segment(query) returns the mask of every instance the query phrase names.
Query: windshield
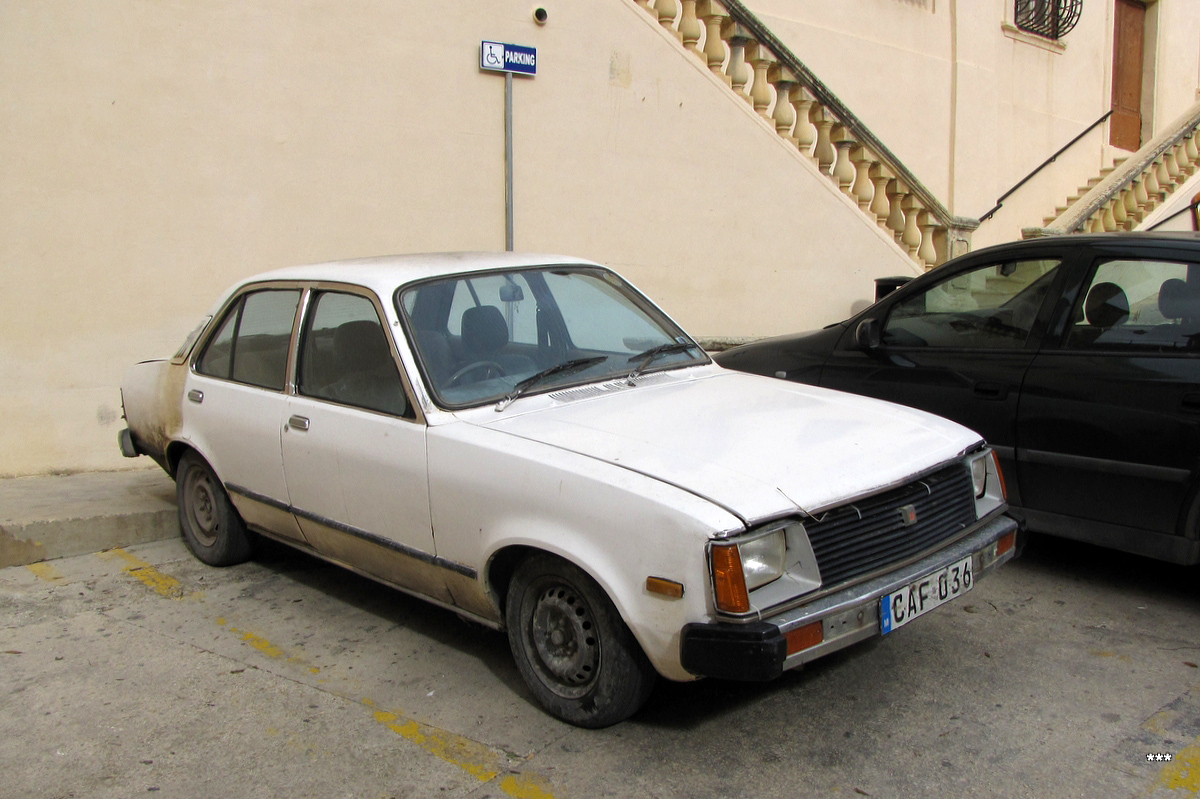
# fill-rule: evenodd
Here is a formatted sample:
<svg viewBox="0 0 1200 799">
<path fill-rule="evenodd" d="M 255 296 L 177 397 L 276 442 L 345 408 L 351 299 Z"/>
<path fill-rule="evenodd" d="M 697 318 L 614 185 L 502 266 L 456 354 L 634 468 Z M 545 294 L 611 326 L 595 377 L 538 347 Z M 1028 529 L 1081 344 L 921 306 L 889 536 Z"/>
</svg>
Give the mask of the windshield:
<svg viewBox="0 0 1200 799">
<path fill-rule="evenodd" d="M 610 271 L 588 267 L 551 267 L 453 276 L 419 283 L 398 291 L 397 305 L 431 394 L 438 403 L 448 408 L 464 408 L 570 386 L 708 362 L 702 350 L 645 298 Z"/>
</svg>

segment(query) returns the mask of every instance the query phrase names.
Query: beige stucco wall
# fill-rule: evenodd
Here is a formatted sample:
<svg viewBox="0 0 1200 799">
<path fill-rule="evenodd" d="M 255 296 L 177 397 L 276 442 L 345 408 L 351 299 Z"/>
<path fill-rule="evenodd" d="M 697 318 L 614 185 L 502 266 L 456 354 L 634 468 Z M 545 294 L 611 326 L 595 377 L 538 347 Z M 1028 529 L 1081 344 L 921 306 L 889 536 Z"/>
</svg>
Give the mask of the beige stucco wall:
<svg viewBox="0 0 1200 799">
<path fill-rule="evenodd" d="M 1004 192 L 1110 109 L 1114 0 L 1087 0 L 1077 26 L 1062 40 L 1063 48 L 1042 44 L 1036 37 L 1012 35 L 1013 1 L 1003 0 L 745 0 L 749 6 L 846 105 L 957 215 L 976 218 L 987 212 Z M 1156 127 L 1167 124 L 1195 102 L 1200 71 L 1200 3 L 1162 0 L 1150 4 L 1153 82 L 1152 118 Z M 973 247 L 1019 238 L 1021 227 L 1035 226 L 1081 184 L 1124 153 L 1107 146 L 1108 130 L 1104 124 L 1005 202 L 1005 208 L 973 235 Z"/>
<path fill-rule="evenodd" d="M 128 467 L 116 450 L 120 375 L 134 360 L 169 355 L 219 292 L 236 278 L 275 266 L 389 252 L 504 248 L 502 77 L 478 71 L 478 46 L 486 38 L 538 47 L 538 78 L 515 81 L 516 248 L 566 252 L 616 265 L 696 335 L 759 335 L 811 328 L 846 316 L 853 303 L 871 295 L 873 277 L 916 269 L 856 208 L 627 0 L 548 2 L 549 24 L 537 27 L 527 2 L 454 0 L 433 4 L 267 0 L 154 3 L 141 0 L 43 0 L 37 3 L 0 2 L 0 266 L 6 279 L 0 309 L 0 475 Z"/>
</svg>

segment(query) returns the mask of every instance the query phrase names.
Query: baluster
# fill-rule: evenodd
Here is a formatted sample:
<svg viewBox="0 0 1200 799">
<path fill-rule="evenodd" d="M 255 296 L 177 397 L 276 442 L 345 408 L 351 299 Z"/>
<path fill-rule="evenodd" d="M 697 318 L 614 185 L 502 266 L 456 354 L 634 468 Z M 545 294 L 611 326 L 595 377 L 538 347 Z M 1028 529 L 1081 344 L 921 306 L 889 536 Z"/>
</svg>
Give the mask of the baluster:
<svg viewBox="0 0 1200 799">
<path fill-rule="evenodd" d="M 817 141 L 815 147 L 814 154 L 819 170 L 826 175 L 831 175 L 836 155 L 836 151 L 831 139 L 831 130 L 835 121 L 822 105 L 814 104 L 810 110 L 810 119 L 817 128 Z"/>
<path fill-rule="evenodd" d="M 870 165 L 869 176 L 874 188 L 874 196 L 869 210 L 874 213 L 880 226 L 886 228 L 888 217 L 891 211 L 891 205 L 888 198 L 887 187 L 891 175 L 883 164 L 877 162 Z"/>
<path fill-rule="evenodd" d="M 1087 230 L 1092 233 L 1100 233 L 1104 232 L 1104 228 L 1102 218 L 1102 211 L 1098 211 L 1089 218 Z"/>
<path fill-rule="evenodd" d="M 1196 140 L 1196 131 L 1193 131 L 1185 137 L 1185 151 L 1189 174 L 1194 174 L 1200 166 L 1200 148 L 1197 147 Z"/>
<path fill-rule="evenodd" d="M 870 178 L 869 172 L 873 160 L 871 155 L 864 146 L 857 146 L 851 153 L 851 160 L 856 168 L 856 176 L 851 191 L 857 199 L 860 209 L 867 213 L 872 213 L 869 209 L 874 197 L 874 185 Z"/>
<path fill-rule="evenodd" d="M 1114 220 L 1116 229 L 1126 230 L 1128 227 L 1127 223 L 1128 219 L 1123 195 L 1119 193 L 1113 196 L 1111 204 L 1112 208 L 1112 216 Z"/>
<path fill-rule="evenodd" d="M 1130 185 L 1123 195 L 1124 204 L 1128 221 L 1126 229 L 1131 230 L 1141 221 L 1142 217 L 1139 207 L 1137 196 L 1137 190 L 1141 180 L 1134 180 Z"/>
<path fill-rule="evenodd" d="M 1172 191 L 1182 183 L 1181 174 L 1181 170 L 1176 159 L 1176 147 L 1172 147 L 1164 153 L 1164 164 L 1167 170 L 1168 175 Z"/>
<path fill-rule="evenodd" d="M 926 269 L 930 269 L 937 264 L 938 258 L 934 238 L 936 225 L 930 212 L 922 209 L 918 214 L 918 224 L 921 231 L 921 243 L 917 253 L 921 263 Z"/>
<path fill-rule="evenodd" d="M 793 138 L 800 152 L 805 156 L 812 157 L 813 145 L 816 139 L 816 131 L 810 119 L 810 110 L 815 100 L 805 87 L 798 85 L 791 90 L 790 97 L 796 112 L 796 123 L 793 133 Z"/>
<path fill-rule="evenodd" d="M 677 40 L 682 41 L 682 35 L 674 26 L 675 19 L 679 10 L 676 0 L 656 0 L 655 9 L 657 11 L 659 24 L 671 33 Z"/>
<path fill-rule="evenodd" d="M 1148 195 L 1149 189 L 1147 172 L 1143 172 L 1135 182 L 1135 195 L 1138 208 L 1139 217 L 1144 218 L 1150 205 L 1150 201 Z"/>
<path fill-rule="evenodd" d="M 1107 232 L 1113 232 L 1117 229 L 1117 225 L 1113 211 L 1113 201 L 1111 198 L 1105 204 L 1102 209 L 1100 215 L 1102 231 Z"/>
<path fill-rule="evenodd" d="M 637 5 L 641 6 L 647 13 L 654 17 L 657 22 L 658 17 L 658 13 L 651 4 L 650 0 L 636 0 Z"/>
<path fill-rule="evenodd" d="M 1157 169 L 1155 164 L 1151 164 L 1146 168 L 1145 173 L 1144 187 L 1147 197 L 1144 209 L 1148 211 L 1158 204 L 1162 198 L 1157 175 Z"/>
<path fill-rule="evenodd" d="M 907 248 L 910 256 L 915 260 L 921 243 L 921 235 L 918 220 L 919 204 L 917 198 L 909 193 L 905 193 L 902 204 L 905 220 L 903 232 L 901 238 L 901 244 Z"/>
<path fill-rule="evenodd" d="M 724 25 L 722 31 L 723 38 L 728 42 L 730 49 L 730 55 L 727 73 L 732 90 L 744 99 L 749 100 L 744 88 L 749 79 L 749 72 L 745 60 L 745 48 L 751 37 L 744 27 L 732 20 L 728 20 Z"/>
<path fill-rule="evenodd" d="M 1165 164 L 1165 158 L 1161 156 L 1155 161 L 1155 167 L 1156 177 L 1158 184 L 1159 202 L 1163 201 L 1172 192 L 1173 188 L 1169 173 Z"/>
<path fill-rule="evenodd" d="M 767 79 L 768 72 L 775 59 L 768 49 L 757 42 L 751 42 L 746 45 L 746 59 L 753 67 L 753 84 L 749 95 L 753 106 L 756 112 L 765 119 L 770 119 L 768 112 L 772 98 Z"/>
<path fill-rule="evenodd" d="M 702 61 L 706 63 L 706 55 L 698 48 L 698 43 L 703 30 L 697 17 L 696 0 L 682 0 L 682 13 L 679 24 L 679 31 L 684 47 Z"/>
<path fill-rule="evenodd" d="M 705 24 L 705 39 L 703 51 L 709 70 L 729 86 L 729 77 L 723 73 L 722 68 L 725 58 L 724 44 L 721 35 L 721 28 L 728 15 L 715 0 L 701 0 L 696 11 Z"/>
<path fill-rule="evenodd" d="M 796 117 L 795 111 L 790 101 L 790 95 L 793 88 L 798 85 L 796 78 L 790 70 L 781 64 L 774 64 L 768 72 L 767 79 L 775 88 L 775 102 L 772 115 L 778 135 L 795 144 L 795 139 L 791 133 Z"/>
<path fill-rule="evenodd" d="M 853 198 L 851 191 L 856 175 L 856 171 L 851 159 L 851 150 L 857 143 L 843 125 L 837 125 L 831 132 L 831 139 L 837 150 L 837 158 L 831 176 L 843 193 Z"/>
<path fill-rule="evenodd" d="M 886 223 L 887 228 L 891 231 L 895 240 L 900 243 L 905 227 L 905 218 L 902 206 L 906 192 L 899 180 L 894 178 L 888 181 L 886 193 L 889 201 L 890 210 Z"/>
</svg>

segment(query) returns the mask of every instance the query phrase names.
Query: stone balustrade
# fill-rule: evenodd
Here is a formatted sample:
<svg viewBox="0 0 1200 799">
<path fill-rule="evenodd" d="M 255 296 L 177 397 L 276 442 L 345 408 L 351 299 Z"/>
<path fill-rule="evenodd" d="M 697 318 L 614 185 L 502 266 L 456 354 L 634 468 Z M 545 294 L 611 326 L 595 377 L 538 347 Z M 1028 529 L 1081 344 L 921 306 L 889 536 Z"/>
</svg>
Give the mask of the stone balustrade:
<svg viewBox="0 0 1200 799">
<path fill-rule="evenodd" d="M 1041 228 L 1025 228 L 1024 237 L 1069 233 L 1133 230 L 1158 206 L 1200 169 L 1200 151 L 1196 139 L 1200 132 L 1200 102 L 1161 133 L 1113 170 Z"/>
<path fill-rule="evenodd" d="M 657 21 L 689 53 L 774 128 L 775 132 L 807 159 L 921 266 L 928 269 L 969 249 L 970 233 L 979 221 L 954 217 L 832 96 L 824 86 L 736 0 L 634 0 L 639 7 Z"/>
</svg>

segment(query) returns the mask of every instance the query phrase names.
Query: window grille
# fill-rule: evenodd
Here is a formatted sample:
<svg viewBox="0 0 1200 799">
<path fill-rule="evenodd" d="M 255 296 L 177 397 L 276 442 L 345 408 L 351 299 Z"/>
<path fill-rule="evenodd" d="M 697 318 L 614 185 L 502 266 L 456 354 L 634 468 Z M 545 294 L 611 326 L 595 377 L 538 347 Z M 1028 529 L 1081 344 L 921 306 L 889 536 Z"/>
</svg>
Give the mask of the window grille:
<svg viewBox="0 0 1200 799">
<path fill-rule="evenodd" d="M 1060 39 L 1076 26 L 1081 13 L 1083 0 L 1015 0 L 1015 15 L 1016 27 L 1021 30 L 1054 40 Z"/>
</svg>

